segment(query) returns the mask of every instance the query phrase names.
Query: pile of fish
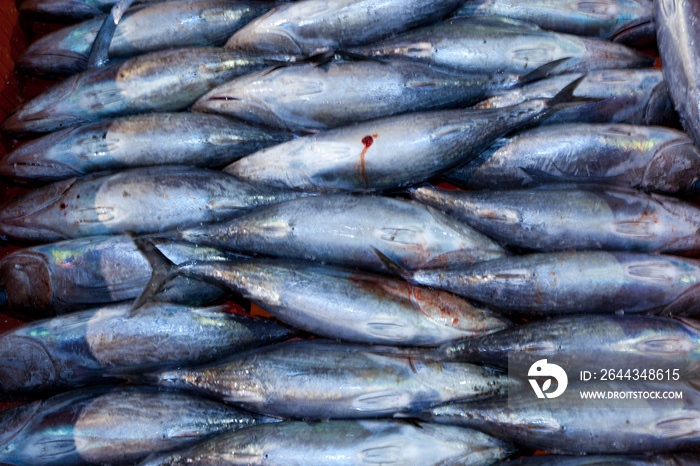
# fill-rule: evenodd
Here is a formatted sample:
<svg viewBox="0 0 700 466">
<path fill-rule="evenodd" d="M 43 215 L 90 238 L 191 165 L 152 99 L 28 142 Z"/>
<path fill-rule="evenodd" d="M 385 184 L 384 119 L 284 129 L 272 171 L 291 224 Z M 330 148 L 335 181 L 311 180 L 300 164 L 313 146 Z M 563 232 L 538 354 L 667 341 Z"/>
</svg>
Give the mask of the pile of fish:
<svg viewBox="0 0 700 466">
<path fill-rule="evenodd" d="M 0 259 L 0 312 L 29 322 L 0 335 L 0 402 L 25 402 L 0 413 L 0 464 L 288 465 L 333 464 L 489 465 L 700 464 L 700 319 L 700 152 L 700 5 L 691 0 L 527 0 L 158 0 L 17 0 L 20 12 L 32 19 L 74 23 L 34 41 L 15 64 L 24 73 L 59 82 L 21 104 L 0 125 L 5 138 L 28 138 L 0 160 L 0 178 L 27 189 L 0 207 L 0 239 L 25 247 Z M 604 381 L 562 380 L 519 372 L 550 358 L 577 375 L 596 367 L 627 371 L 646 368 L 684 376 Z M 682 391 L 682 398 L 585 407 L 577 397 L 586 390 Z M 638 50 L 657 45 L 663 66 Z M 553 404 L 537 397 L 537 390 L 564 394 Z"/>
</svg>

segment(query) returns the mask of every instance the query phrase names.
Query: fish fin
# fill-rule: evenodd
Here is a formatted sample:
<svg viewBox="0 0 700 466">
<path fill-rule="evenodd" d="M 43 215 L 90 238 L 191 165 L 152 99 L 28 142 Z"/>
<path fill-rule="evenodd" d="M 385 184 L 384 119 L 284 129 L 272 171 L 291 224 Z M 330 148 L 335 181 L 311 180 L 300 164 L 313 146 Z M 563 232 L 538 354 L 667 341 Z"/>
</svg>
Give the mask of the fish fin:
<svg viewBox="0 0 700 466">
<path fill-rule="evenodd" d="M 571 57 L 565 57 L 544 64 L 532 71 L 520 77 L 519 80 L 521 84 L 526 84 L 546 78 L 550 77 L 553 72 L 562 64 L 571 59 Z"/>
<path fill-rule="evenodd" d="M 366 332 L 367 333 L 376 337 L 392 339 L 399 339 L 409 336 L 405 325 L 396 322 L 384 321 L 376 321 L 374 322 L 369 322 L 365 324 Z"/>
<path fill-rule="evenodd" d="M 697 438 L 697 436 L 700 432 L 700 420 L 697 413 L 690 411 L 677 414 L 675 417 L 662 419 L 656 422 L 655 426 L 658 435 L 665 439 Z"/>
<path fill-rule="evenodd" d="M 613 176 L 580 176 L 573 173 L 564 171 L 554 165 L 554 167 L 560 174 L 549 173 L 536 168 L 526 167 L 520 167 L 518 168 L 532 179 L 532 180 L 541 184 L 565 182 L 587 182 L 585 183 L 598 182 L 603 183 L 607 180 L 610 180 L 616 178 Z"/>
<path fill-rule="evenodd" d="M 118 0 L 112 8 L 109 14 L 105 19 L 93 42 L 88 58 L 87 65 L 88 69 L 103 66 L 109 59 L 108 55 L 109 49 L 111 43 L 118 24 L 127 9 L 135 0 Z"/>
<path fill-rule="evenodd" d="M 613 228 L 616 233 L 623 235 L 640 239 L 646 239 L 651 238 L 655 235 L 650 231 L 653 227 L 653 223 L 648 221 L 622 221 L 613 223 Z"/>
<path fill-rule="evenodd" d="M 140 295 L 134 302 L 132 306 L 131 314 L 136 315 L 141 307 L 148 302 L 150 302 L 179 271 L 179 266 L 175 264 L 162 253 L 154 244 L 150 239 L 143 237 L 136 237 L 130 235 L 133 242 L 141 253 L 149 263 L 152 269 L 152 276 Z"/>
<path fill-rule="evenodd" d="M 573 10 L 578 12 L 605 19 L 612 17 L 609 11 L 614 11 L 610 8 L 616 6 L 607 0 L 582 0 L 577 2 L 573 6 Z"/>
<path fill-rule="evenodd" d="M 637 345 L 635 345 L 638 350 L 645 353 L 649 353 L 669 355 L 675 355 L 686 351 L 683 344 L 683 340 L 676 336 L 670 336 L 666 337 L 656 337 L 640 341 Z"/>
<path fill-rule="evenodd" d="M 516 30 L 537 31 L 543 30 L 537 25 L 530 22 L 502 16 L 466 16 L 450 20 L 454 24 L 467 24 L 477 26 L 502 27 Z"/>
<path fill-rule="evenodd" d="M 418 232 L 413 229 L 384 227 L 378 230 L 379 239 L 393 244 L 396 243 L 412 246 L 416 245 L 420 245 L 423 243 L 418 239 L 420 235 Z"/>
<path fill-rule="evenodd" d="M 311 96 L 323 93 L 324 90 L 323 83 L 317 80 L 301 79 L 296 79 L 287 83 L 286 92 L 288 94 L 298 96 Z"/>
<path fill-rule="evenodd" d="M 577 88 L 586 77 L 587 75 L 584 74 L 567 85 L 553 97 L 547 100 L 547 109 L 533 120 L 535 123 L 562 109 L 570 107 L 582 105 L 597 102 L 604 99 L 590 98 L 578 98 L 574 96 L 574 93 Z"/>
<path fill-rule="evenodd" d="M 685 290 L 681 295 L 663 309 L 661 315 L 668 315 L 695 316 L 700 313 L 700 283 L 698 283 Z M 698 323 L 690 322 L 696 325 Z"/>
<path fill-rule="evenodd" d="M 642 263 L 632 263 L 626 266 L 625 271 L 626 275 L 642 280 L 664 284 L 670 284 L 675 280 L 676 276 L 674 267 L 664 261 L 660 261 L 654 262 L 650 261 L 646 261 Z"/>
<path fill-rule="evenodd" d="M 74 438 L 50 438 L 37 440 L 34 446 L 37 452 L 35 460 L 54 461 L 61 459 L 68 459 L 66 458 L 61 458 L 71 454 L 78 453 Z"/>
<path fill-rule="evenodd" d="M 355 398 L 352 402 L 352 407 L 359 411 L 371 411 L 375 412 L 388 411 L 395 411 L 397 407 L 409 405 L 408 395 L 403 391 L 387 389 L 361 395 Z"/>
<path fill-rule="evenodd" d="M 388 270 L 388 271 L 409 281 L 413 281 L 413 275 L 410 270 L 405 269 L 400 265 L 377 249 L 373 247 L 371 248 L 375 254 Z"/>
<path fill-rule="evenodd" d="M 439 127 L 435 131 L 431 132 L 429 136 L 431 140 L 439 139 L 458 133 L 462 132 L 471 128 L 470 124 L 459 123 L 455 124 L 450 124 Z"/>
<path fill-rule="evenodd" d="M 380 465 L 387 464 L 404 464 L 405 459 L 402 454 L 405 449 L 404 444 L 396 444 L 392 445 L 387 445 L 375 446 L 361 450 L 358 456 L 361 464 L 376 464 Z"/>
<path fill-rule="evenodd" d="M 554 48 L 548 44 L 544 43 L 539 45 L 535 44 L 534 46 L 523 48 L 518 48 L 512 51 L 512 59 L 515 61 L 525 62 L 527 64 L 545 64 L 554 60 Z"/>
<path fill-rule="evenodd" d="M 77 210 L 79 213 L 81 223 L 107 223 L 113 221 L 115 218 L 115 209 L 112 207 L 105 207 L 95 206 L 93 207 L 85 208 Z"/>
</svg>

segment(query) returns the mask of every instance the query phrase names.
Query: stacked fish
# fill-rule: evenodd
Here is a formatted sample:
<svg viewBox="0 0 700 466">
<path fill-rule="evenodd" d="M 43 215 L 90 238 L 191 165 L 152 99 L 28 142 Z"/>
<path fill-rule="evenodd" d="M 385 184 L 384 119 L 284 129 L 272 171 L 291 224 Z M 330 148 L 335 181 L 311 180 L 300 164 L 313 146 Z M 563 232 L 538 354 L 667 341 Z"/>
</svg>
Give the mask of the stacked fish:
<svg viewBox="0 0 700 466">
<path fill-rule="evenodd" d="M 691 319 L 700 309 L 700 208 L 692 199 L 700 190 L 700 74 L 694 69 L 700 55 L 700 6 L 688 0 L 511 1 L 507 0 L 301 0 L 292 2 L 215 0 L 142 1 L 76 0 L 23 0 L 19 11 L 36 19 L 85 20 L 36 40 L 16 63 L 24 72 L 50 79 L 66 78 L 17 108 L 0 126 L 4 135 L 33 138 L 0 160 L 0 176 L 32 189 L 7 201 L 0 211 L 0 237 L 30 246 L 0 259 L 0 311 L 31 322 L 0 335 L 0 400 L 29 402 L 0 413 L 0 461 L 4 464 L 346 464 L 487 465 L 512 458 L 508 464 L 699 464 L 700 394 L 692 377 L 635 381 L 634 390 L 683 390 L 680 400 L 640 400 L 636 406 L 583 407 L 574 388 L 550 405 L 537 398 L 524 378 L 505 370 L 521 354 L 520 366 L 566 354 L 568 370 L 579 373 L 604 359 L 622 372 L 638 368 L 697 374 L 700 357 L 700 322 Z M 628 46 L 654 42 L 656 35 L 664 68 Z M 250 317 L 229 312 L 231 302 L 262 307 L 271 317 Z M 687 133 L 672 128 L 676 108 Z M 557 454 L 527 458 L 532 449 Z M 452 189 L 436 189 L 430 183 L 446 181 Z M 615 390 L 631 389 L 618 379 Z"/>
</svg>

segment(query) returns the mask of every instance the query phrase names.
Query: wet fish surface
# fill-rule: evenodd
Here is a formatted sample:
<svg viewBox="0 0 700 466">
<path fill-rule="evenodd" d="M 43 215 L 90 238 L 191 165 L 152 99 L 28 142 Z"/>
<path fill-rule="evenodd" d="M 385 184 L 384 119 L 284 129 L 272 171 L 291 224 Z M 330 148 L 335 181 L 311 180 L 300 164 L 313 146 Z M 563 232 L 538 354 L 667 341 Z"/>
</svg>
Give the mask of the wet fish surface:
<svg viewBox="0 0 700 466">
<path fill-rule="evenodd" d="M 119 23 L 109 46 L 109 59 L 126 58 L 145 53 L 179 47 L 220 46 L 240 27 L 273 7 L 276 3 L 257 0 L 250 1 L 212 0 L 186 0 L 140 5 L 130 8 Z M 68 76 L 85 70 L 93 42 L 105 18 L 101 16 L 45 35 L 33 44 L 17 59 L 17 66 L 25 72 L 50 78 Z"/>
<path fill-rule="evenodd" d="M 85 71 L 58 83 L 16 108 L 0 126 L 0 131 L 7 134 L 23 135 L 53 131 L 107 118 L 141 113 L 179 111 L 187 108 L 209 90 L 239 75 L 269 66 L 269 62 L 257 57 L 245 56 L 216 47 L 193 47 L 153 52 Z"/>
<path fill-rule="evenodd" d="M 25 320 L 51 317 L 79 310 L 136 298 L 143 290 L 152 274 L 151 266 L 128 236 L 102 236 L 76 239 L 22 249 L 0 259 L 0 295 L 3 313 Z M 177 276 L 166 290 L 158 296 L 160 301 L 199 305 L 215 302 L 226 296 L 219 287 Z M 178 264 L 197 259 L 211 261 L 233 259 L 236 255 L 209 248 L 155 239 L 155 247 L 171 260 Z"/>
<path fill-rule="evenodd" d="M 216 433 L 275 420 L 240 410 L 223 404 L 182 393 L 158 391 L 143 387 L 123 387 L 118 389 L 104 388 L 89 388 L 66 393 L 6 410 L 0 414 L 0 424 L 2 428 L 0 458 L 3 464 L 24 465 L 122 464 L 137 461 L 154 452 L 165 451 L 190 444 Z"/>
<path fill-rule="evenodd" d="M 78 178 L 71 178 L 36 189 L 7 201 L 0 214 L 0 235 L 18 240 L 48 242 L 87 236 L 129 232 L 140 233 L 157 232 L 209 222 L 221 221 L 258 206 L 295 198 L 301 194 L 251 184 L 218 171 L 179 166 L 161 166 L 129 169 L 111 174 L 96 174 Z"/>
<path fill-rule="evenodd" d="M 334 194 L 297 199 L 261 208 L 226 222 L 173 232 L 172 238 L 206 246 L 291 259 L 299 259 L 379 271 L 385 270 L 384 264 L 378 259 L 372 248 L 379 249 L 405 268 L 412 269 L 438 267 L 483 261 L 505 256 L 507 252 L 485 236 L 435 209 L 413 202 L 385 197 Z"/>
<path fill-rule="evenodd" d="M 682 194 L 700 191 L 700 153 L 685 133 L 668 128 L 618 124 L 597 124 L 574 123 L 540 127 L 525 131 L 509 138 L 503 138 L 467 164 L 445 175 L 447 180 L 465 188 L 502 190 L 524 188 L 566 182 L 622 186 L 674 194 Z"/>
<path fill-rule="evenodd" d="M 478 231 L 502 243 L 524 249 L 547 252 L 571 250 L 593 250 L 679 253 L 700 249 L 700 209 L 695 204 L 673 197 L 644 193 L 631 189 L 569 186 L 499 191 L 448 191 L 425 186 L 410 191 L 412 198 L 441 210 L 468 224 Z"/>
<path fill-rule="evenodd" d="M 325 51 L 372 42 L 412 28 L 440 20 L 458 8 L 463 0 L 305 0 L 290 3 L 279 7 L 251 22 L 232 35 L 226 44 L 227 48 L 245 53 L 257 53 L 275 57 L 281 54 L 306 56 Z"/>
<path fill-rule="evenodd" d="M 116 2 L 116 0 L 19 0 L 17 3 L 17 8 L 22 15 L 39 21 L 65 23 L 91 18 L 109 12 Z M 140 3 L 155 3 L 163 0 L 140 0 Z"/>
<path fill-rule="evenodd" d="M 599 466 L 603 465 L 620 466 L 692 466 L 698 463 L 700 459 L 696 453 L 669 453 L 671 454 L 643 455 L 630 456 L 626 455 L 594 455 L 578 456 L 546 455 L 536 456 L 503 462 L 498 464 L 514 466 L 550 466 L 554 465 L 571 466 Z"/>
<path fill-rule="evenodd" d="M 223 116 L 184 112 L 180 113 L 158 113 L 131 116 L 97 122 L 55 132 L 24 144 L 0 160 L 0 174 L 15 183 L 44 183 L 100 171 L 169 164 L 208 167 L 222 167 L 243 156 L 268 146 L 288 140 L 291 136 L 280 132 L 270 131 L 248 125 Z"/>
<path fill-rule="evenodd" d="M 0 352 L 2 360 L 0 367 L 0 397 L 3 401 L 28 398 L 34 399 L 45 394 L 92 384 L 103 384 L 109 375 L 138 373 L 164 367 L 208 362 L 228 354 L 277 341 L 290 334 L 290 330 L 270 321 L 245 317 L 226 312 L 227 306 L 200 308 L 154 302 L 133 314 L 130 303 L 83 311 L 27 324 L 0 334 Z"/>
<path fill-rule="evenodd" d="M 402 355 L 398 348 L 354 345 L 315 340 L 288 342 L 249 351 L 211 365 L 154 373 L 147 380 L 160 386 L 192 390 L 266 414 L 299 419 L 372 418 L 458 400 L 472 400 L 502 394 L 516 382 L 493 370 L 469 364 L 432 362 L 419 359 L 415 350 L 411 350 L 411 358 Z"/>
<path fill-rule="evenodd" d="M 474 430 L 429 424 L 416 425 L 389 420 L 385 421 L 332 421 L 320 423 L 285 422 L 267 426 L 262 424 L 236 432 L 222 434 L 182 451 L 155 456 L 143 462 L 142 466 L 169 465 L 195 463 L 205 465 L 239 464 L 242 458 L 259 465 L 296 465 L 319 464 L 354 465 L 373 464 L 397 464 L 423 466 L 451 464 L 489 465 L 507 456 L 513 449 L 500 441 Z"/>
<path fill-rule="evenodd" d="M 581 105 L 565 108 L 543 119 L 542 124 L 584 123 L 625 123 L 639 125 L 667 125 L 672 119 L 675 112 L 661 70 L 655 69 L 627 70 L 612 69 L 589 72 L 574 92 L 574 96 L 590 100 Z M 572 80 L 583 75 L 577 73 L 556 76 L 527 85 L 520 89 L 515 89 L 485 100 L 476 105 L 475 108 L 495 108 L 508 106 L 535 98 L 546 98 L 554 95 Z"/>
</svg>

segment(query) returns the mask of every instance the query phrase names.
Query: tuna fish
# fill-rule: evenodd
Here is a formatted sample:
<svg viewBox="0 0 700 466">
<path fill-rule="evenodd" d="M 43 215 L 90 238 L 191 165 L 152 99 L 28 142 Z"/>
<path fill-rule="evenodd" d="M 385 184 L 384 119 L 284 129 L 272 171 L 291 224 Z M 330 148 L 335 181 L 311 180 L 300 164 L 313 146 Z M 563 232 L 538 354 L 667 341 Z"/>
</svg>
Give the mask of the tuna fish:
<svg viewBox="0 0 700 466">
<path fill-rule="evenodd" d="M 99 174 L 63 180 L 29 192 L 9 200 L 0 211 L 0 236 L 26 241 L 48 242 L 87 236 L 123 233 L 129 231 L 137 233 L 157 232 L 209 222 L 221 221 L 258 206 L 299 197 L 299 193 L 283 192 L 272 188 L 254 185 L 217 171 L 178 166 L 164 166 L 131 169 L 107 175 Z"/>
<path fill-rule="evenodd" d="M 0 175 L 16 183 L 50 182 L 98 171 L 167 164 L 209 167 L 218 167 L 226 165 L 245 155 L 268 146 L 288 140 L 290 136 L 284 133 L 269 131 L 254 127 L 221 116 L 184 112 L 180 113 L 157 113 L 106 120 L 78 127 L 55 132 L 24 144 L 0 160 Z"/>
<path fill-rule="evenodd" d="M 639 126 L 619 124 L 569 124 L 540 127 L 497 141 L 493 146 L 465 165 L 445 175 L 446 179 L 462 187 L 474 189 L 515 189 L 562 182 L 593 183 L 638 188 L 646 190 L 680 194 L 700 192 L 700 153 L 686 134 L 669 128 Z"/>
<path fill-rule="evenodd" d="M 183 450 L 173 453 L 154 456 L 143 462 L 141 466 L 158 466 L 196 463 L 202 465 L 240 465 L 244 460 L 250 464 L 287 466 L 317 464 L 357 465 L 372 464 L 394 464 L 424 466 L 455 464 L 478 466 L 489 465 L 507 456 L 513 450 L 508 445 L 485 434 L 469 429 L 429 424 L 413 424 L 388 420 L 384 421 L 332 421 L 321 423 L 287 422 L 267 425 L 262 424 L 241 430 L 222 434 Z"/>
<path fill-rule="evenodd" d="M 409 114 L 370 121 L 328 131 L 298 139 L 265 149 L 245 157 L 225 168 L 225 172 L 251 181 L 309 192 L 358 191 L 379 191 L 399 188 L 422 182 L 462 162 L 465 157 L 478 153 L 504 134 L 519 128 L 567 103 L 580 80 L 574 80 L 552 99 L 530 101 L 511 107 L 493 111 L 449 110 Z"/>
<path fill-rule="evenodd" d="M 269 69 L 239 77 L 212 90 L 193 105 L 192 110 L 226 114 L 255 123 L 294 131 L 326 129 L 391 115 L 446 107 L 472 104 L 501 90 L 511 89 L 546 76 L 562 62 L 549 63 L 525 76 L 443 72 L 418 62 L 399 61 L 334 61 L 318 66 L 313 64 Z"/>
<path fill-rule="evenodd" d="M 696 453 L 671 453 L 669 454 L 645 455 L 637 455 L 633 456 L 623 455 L 597 455 L 575 456 L 551 455 L 543 455 L 507 461 L 497 464 L 508 466 L 597 466 L 605 465 L 614 466 L 694 466 L 700 462 L 700 456 Z"/>
<path fill-rule="evenodd" d="M 0 414 L 0 463 L 16 465 L 43 465 L 124 464 L 140 460 L 150 454 L 192 444 L 213 434 L 275 420 L 242 411 L 216 402 L 174 392 L 159 392 L 151 389 L 131 387 L 118 389 L 86 389 L 58 395 L 43 401 L 38 401 L 9 409 Z"/>
<path fill-rule="evenodd" d="M 447 341 L 490 332 L 504 328 L 509 325 L 508 321 L 489 311 L 473 307 L 466 301 L 448 293 L 410 285 L 404 281 L 328 267 L 309 266 L 295 262 L 278 262 L 258 260 L 244 260 L 225 262 L 189 262 L 180 266 L 173 264 L 147 240 L 136 240 L 154 269 L 153 279 L 136 303 L 136 307 L 150 300 L 174 277 L 181 275 L 214 284 L 242 295 L 283 321 L 297 328 L 334 339 L 375 344 L 434 346 Z"/>
<path fill-rule="evenodd" d="M 583 72 L 612 68 L 635 68 L 649 66 L 653 63 L 652 59 L 622 45 L 601 40 L 545 31 L 533 25 L 497 17 L 483 18 L 458 18 L 411 31 L 379 43 L 348 49 L 353 53 L 368 57 L 406 59 L 418 61 L 439 67 L 467 72 L 490 73 L 504 72 L 509 73 L 521 73 L 558 59 L 569 58 L 556 71 L 561 72 Z"/>
<path fill-rule="evenodd" d="M 653 252 L 686 252 L 700 249 L 700 209 L 694 204 L 671 197 L 620 188 L 580 188 L 566 186 L 544 189 L 493 191 L 447 191 L 424 186 L 410 192 L 414 199 L 444 211 L 497 241 L 523 249 L 550 252 L 562 250 L 595 250 Z"/>
<path fill-rule="evenodd" d="M 152 274 L 149 263 L 138 250 L 131 239 L 125 236 L 83 238 L 23 249 L 0 259 L 0 311 L 22 319 L 35 318 L 45 318 L 70 312 L 136 298 L 143 290 Z M 224 292 L 216 286 L 178 277 L 172 283 L 168 290 L 160 295 L 158 300 L 194 304 L 203 304 L 213 302 L 225 296 Z M 157 248 L 173 262 L 182 263 L 194 259 L 212 261 L 235 258 L 235 254 L 220 252 L 211 248 L 154 240 Z"/>
<path fill-rule="evenodd" d="M 590 122 L 613 123 L 626 123 L 640 125 L 665 125 L 671 121 L 674 114 L 667 87 L 660 70 L 656 69 L 642 70 L 606 70 L 590 72 L 586 75 L 573 96 L 590 100 L 582 105 L 563 109 L 542 120 L 544 124 L 563 123 L 585 123 Z M 557 76 L 528 85 L 485 100 L 477 105 L 476 108 L 501 108 L 536 98 L 547 98 L 553 96 L 573 79 L 583 76 L 580 74 Z"/>
<path fill-rule="evenodd" d="M 609 39 L 619 42 L 637 41 L 654 35 L 653 10 L 651 0 L 598 0 L 590 1 L 532 0 L 525 3 L 508 0 L 467 0 L 464 5 L 455 13 L 455 17 L 468 16 L 501 16 L 536 24 L 544 29 L 577 35 Z"/>
<path fill-rule="evenodd" d="M 657 31 L 657 40 L 660 57 L 663 64 L 662 70 L 672 99 L 676 109 L 680 115 L 683 126 L 696 143 L 700 145 L 700 69 L 698 64 L 700 60 L 700 44 L 697 40 L 700 36 L 700 6 L 697 2 L 688 0 L 659 0 L 654 2 L 654 15 Z"/>
<path fill-rule="evenodd" d="M 116 0 L 17 0 L 18 9 L 22 15 L 39 21 L 58 22 L 72 22 L 79 20 L 90 18 L 109 12 L 116 2 Z M 161 0 L 140 0 L 140 2 L 147 3 L 156 2 Z"/>
<path fill-rule="evenodd" d="M 203 46 L 221 46 L 237 30 L 246 23 L 269 10 L 276 3 L 264 1 L 194 0 L 184 0 L 143 5 L 130 8 L 117 27 L 109 47 L 109 58 L 118 59 L 171 48 Z M 102 16 L 50 33 L 31 45 L 17 60 L 17 66 L 24 71 L 40 76 L 55 77 L 68 76 L 85 70 L 94 39 L 105 18 Z"/>
<path fill-rule="evenodd" d="M 373 42 L 403 31 L 440 20 L 454 11 L 461 5 L 462 0 L 304 0 L 281 6 L 246 25 L 233 35 L 226 44 L 227 48 L 245 53 L 262 54 L 278 58 L 279 54 L 294 55 L 311 55 L 320 52 Z"/>
<path fill-rule="evenodd" d="M 261 208 L 226 222 L 176 232 L 170 237 L 198 244 L 243 252 L 294 259 L 310 260 L 327 264 L 381 271 L 385 270 L 384 264 L 377 258 L 372 248 L 381 250 L 404 268 L 412 269 L 440 267 L 488 260 L 505 256 L 507 252 L 483 235 L 437 210 L 415 202 L 376 196 L 356 196 L 339 194 L 302 198 Z"/>
<path fill-rule="evenodd" d="M 209 90 L 241 74 L 268 66 L 270 62 L 251 56 L 245 56 L 219 48 L 201 47 L 166 50 L 143 55 L 89 70 L 70 77 L 16 108 L 0 126 L 0 130 L 6 133 L 24 135 L 29 133 L 48 132 L 106 118 L 140 113 L 184 110 Z"/>
<path fill-rule="evenodd" d="M 700 289 L 700 261 L 665 255 L 619 252 L 576 252 L 540 253 L 496 259 L 459 268 L 445 269 L 428 269 L 411 272 L 401 269 L 380 252 L 375 251 L 387 264 L 413 283 L 444 289 L 483 303 L 489 307 L 526 315 L 542 315 L 562 313 L 612 313 L 617 311 L 632 312 L 662 312 L 670 314 L 693 314 L 700 311 L 698 296 Z"/>
<path fill-rule="evenodd" d="M 572 384 L 555 400 L 543 400 L 536 397 L 531 389 L 505 399 L 486 400 L 476 403 L 460 403 L 433 408 L 425 418 L 437 422 L 475 428 L 514 444 L 555 453 L 586 453 L 645 454 L 670 451 L 681 451 L 697 447 L 700 442 L 700 436 L 696 428 L 700 414 L 700 393 L 683 383 L 671 384 L 653 383 L 639 381 L 631 383 L 597 382 Z M 682 393 L 682 397 L 666 399 L 645 399 L 641 396 L 625 403 L 606 400 L 604 405 L 591 406 L 592 402 L 585 405 L 581 398 L 580 391 L 595 392 L 641 392 L 645 391 Z"/>
<path fill-rule="evenodd" d="M 278 340 L 290 334 L 289 330 L 271 322 L 239 316 L 225 311 L 227 307 L 197 308 L 161 303 L 150 304 L 133 315 L 129 303 L 84 311 L 31 323 L 8 331 L 0 336 L 0 399 L 35 398 L 39 395 L 86 385 L 104 383 L 106 376 L 156 370 L 160 366 L 204 363 L 232 353 Z"/>
</svg>

